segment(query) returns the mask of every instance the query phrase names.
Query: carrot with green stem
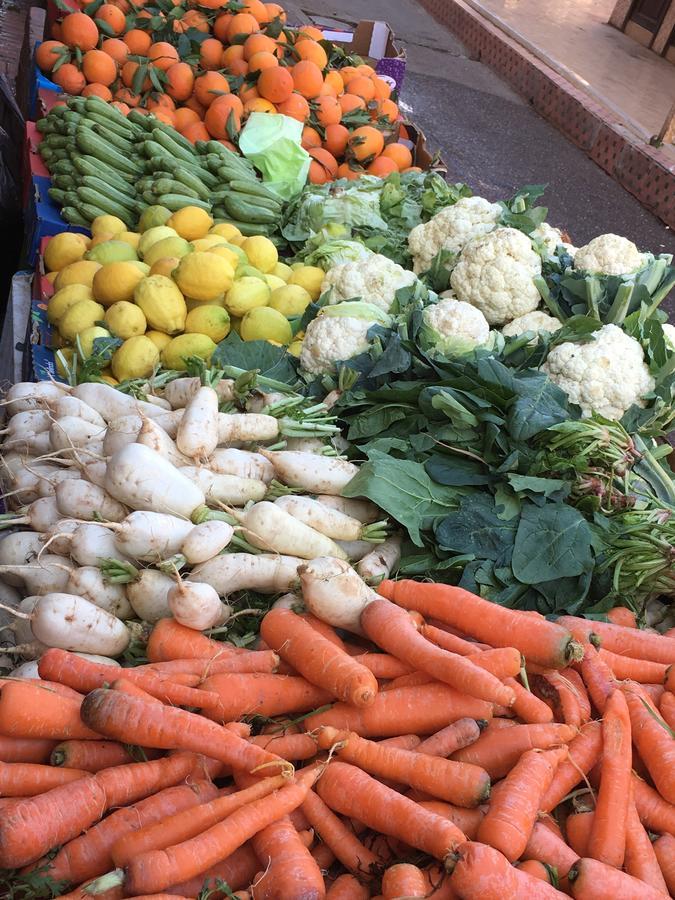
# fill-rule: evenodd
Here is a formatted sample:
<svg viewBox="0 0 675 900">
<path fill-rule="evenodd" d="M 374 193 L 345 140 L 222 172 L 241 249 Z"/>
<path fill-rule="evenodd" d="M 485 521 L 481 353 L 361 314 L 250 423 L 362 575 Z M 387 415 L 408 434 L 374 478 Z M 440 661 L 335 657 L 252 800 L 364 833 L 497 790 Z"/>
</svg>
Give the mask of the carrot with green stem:
<svg viewBox="0 0 675 900">
<path fill-rule="evenodd" d="M 627 873 L 666 895 L 669 891 L 653 846 L 648 834 L 640 821 L 634 801 L 632 788 L 628 812 L 624 868 Z"/>
<path fill-rule="evenodd" d="M 577 639 L 589 640 L 590 636 L 594 636 L 593 643 L 598 642 L 601 647 L 616 654 L 636 659 L 642 659 L 669 665 L 675 663 L 675 639 L 635 628 L 628 628 L 614 624 L 597 621 L 590 621 L 578 617 L 564 616 L 556 621 L 574 633 Z"/>
<path fill-rule="evenodd" d="M 602 721 L 603 751 L 601 765 L 600 786 L 597 794 L 595 813 L 589 841 L 589 853 L 593 858 L 616 868 L 621 868 L 624 859 L 626 839 L 626 823 L 630 798 L 630 789 L 632 762 L 631 722 L 625 696 L 617 689 L 608 699 Z"/>
<path fill-rule="evenodd" d="M 651 701 L 636 683 L 626 682 L 622 687 L 629 713 L 633 741 L 641 759 L 644 763 L 658 792 L 668 803 L 675 804 L 675 737 L 661 717 Z"/>
<path fill-rule="evenodd" d="M 522 855 L 535 823 L 541 798 L 550 785 L 557 767 L 567 756 L 567 747 L 541 751 L 529 751 L 523 754 L 518 762 L 504 780 L 498 793 L 491 800 L 488 810 L 479 827 L 478 839 L 498 850 L 513 863 Z"/>
<path fill-rule="evenodd" d="M 510 705 L 515 699 L 514 693 L 487 671 L 481 669 L 468 658 L 451 653 L 433 644 L 421 635 L 406 612 L 394 604 L 378 598 L 367 604 L 361 615 L 361 626 L 364 633 L 380 647 L 418 670 L 424 671 L 459 691 L 489 702 Z"/>
<path fill-rule="evenodd" d="M 54 746 L 49 761 L 52 766 L 63 766 L 71 768 L 77 768 L 94 773 L 103 769 L 119 765 L 133 763 L 133 758 L 125 746 L 118 742 L 102 741 L 90 741 L 73 740 L 62 742 Z"/>
<path fill-rule="evenodd" d="M 477 721 L 469 717 L 465 717 L 440 730 L 423 741 L 415 748 L 416 752 L 433 756 L 448 757 L 455 752 L 474 743 L 480 736 L 482 729 L 486 723 Z"/>
<path fill-rule="evenodd" d="M 7 798 L 13 798 L 32 797 L 58 787 L 85 777 L 91 773 L 73 768 L 56 768 L 46 765 L 27 763 L 0 763 L 0 797 Z"/>
<path fill-rule="evenodd" d="M 568 873 L 572 896 L 578 900 L 635 900 L 666 900 L 667 895 L 615 867 L 593 858 L 582 858 L 577 861 Z"/>
<path fill-rule="evenodd" d="M 0 734 L 0 761 L 10 763 L 45 763 L 49 762 L 50 755 L 57 742 L 53 740 L 33 738 L 22 738 L 12 737 Z M 77 768 L 84 768 L 80 766 L 73 766 Z"/>
<path fill-rule="evenodd" d="M 591 721 L 582 727 L 579 733 L 573 738 L 568 747 L 568 758 L 561 762 L 555 773 L 551 784 L 541 799 L 540 809 L 545 812 L 551 812 L 601 759 L 603 745 L 601 723 L 597 721 Z"/>
<path fill-rule="evenodd" d="M 333 748 L 339 759 L 357 766 L 374 776 L 402 783 L 458 806 L 473 807 L 487 799 L 490 789 L 490 779 L 486 772 L 477 766 L 454 762 L 443 758 L 383 745 L 360 737 L 356 733 L 324 727 L 316 734 L 319 748 L 326 750 Z"/>
<path fill-rule="evenodd" d="M 493 646 L 516 648 L 529 660 L 551 668 L 563 668 L 570 662 L 581 657 L 581 649 L 566 629 L 557 624 L 493 604 L 459 587 L 437 584 L 422 584 L 409 580 L 396 581 L 383 581 L 377 589 L 380 594 L 400 606 L 422 613 L 426 618 L 431 617 L 447 623 L 461 631 Z"/>
<path fill-rule="evenodd" d="M 508 897 L 520 900 L 561 900 L 566 896 L 550 885 L 533 877 L 510 864 L 506 857 L 493 848 L 482 843 L 466 842 L 456 849 L 454 870 L 449 882 L 456 895 L 464 900 L 503 900 Z"/>
<path fill-rule="evenodd" d="M 660 867 L 662 875 L 667 886 L 667 891 L 671 896 L 675 895 L 675 837 L 671 834 L 664 834 L 654 842 L 653 849 Z"/>
<path fill-rule="evenodd" d="M 101 736 L 82 723 L 80 716 L 81 702 L 18 680 L 7 684 L 0 688 L 0 731 L 5 737 L 66 740 L 71 738 L 96 740 Z"/>
<path fill-rule="evenodd" d="M 292 610 L 277 608 L 269 611 L 262 620 L 260 633 L 264 641 L 300 674 L 313 684 L 324 689 L 338 699 L 356 706 L 367 706 L 372 704 L 378 691 L 378 683 L 371 671 L 357 662 L 335 643 L 325 637 L 301 616 L 295 614 Z"/>
<path fill-rule="evenodd" d="M 321 900 L 325 895 L 324 880 L 320 869 L 288 818 L 284 817 L 270 824 L 253 836 L 251 841 L 254 850 L 260 861 L 264 874 L 255 884 L 255 896 L 261 900 L 284 900 L 295 897 L 305 900 Z"/>
<path fill-rule="evenodd" d="M 477 741 L 452 755 L 454 760 L 474 764 L 486 770 L 492 779 L 502 778 L 510 771 L 524 753 L 531 750 L 546 750 L 572 740 L 576 731 L 568 725 L 554 723 L 545 725 L 514 725 L 505 729 L 486 729 Z"/>
<path fill-rule="evenodd" d="M 427 880 L 422 870 L 416 866 L 409 863 L 400 863 L 386 868 L 382 880 L 382 895 L 385 900 L 401 900 L 411 898 L 419 898 L 426 897 L 428 893 L 428 885 Z"/>
<path fill-rule="evenodd" d="M 565 877 L 578 858 L 577 854 L 570 848 L 566 842 L 539 820 L 535 824 L 523 853 L 524 857 L 538 860 L 556 869 L 560 877 Z"/>
<path fill-rule="evenodd" d="M 190 816 L 186 816 L 179 810 L 158 821 L 154 821 L 120 837 L 113 846 L 111 857 L 116 867 L 125 867 L 135 855 L 155 850 L 161 850 L 188 840 L 202 833 L 248 803 L 267 796 L 287 784 L 289 777 L 280 775 L 258 781 L 243 790 L 221 796 L 207 797 L 202 803 L 191 810 Z"/>
</svg>

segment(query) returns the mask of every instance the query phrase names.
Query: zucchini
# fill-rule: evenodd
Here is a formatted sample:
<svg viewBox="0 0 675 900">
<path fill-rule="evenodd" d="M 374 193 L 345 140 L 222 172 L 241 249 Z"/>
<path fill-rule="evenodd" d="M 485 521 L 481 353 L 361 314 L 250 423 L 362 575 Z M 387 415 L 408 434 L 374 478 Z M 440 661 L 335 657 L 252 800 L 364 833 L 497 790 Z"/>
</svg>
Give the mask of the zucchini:
<svg viewBox="0 0 675 900">
<path fill-rule="evenodd" d="M 105 214 L 116 216 L 131 228 L 136 221 L 135 214 L 125 206 L 103 195 L 97 190 L 84 186 L 77 187 L 77 194 L 80 199 L 81 203 L 83 203 L 97 206 L 104 210 Z"/>
<path fill-rule="evenodd" d="M 80 200 L 79 196 L 75 190 L 70 191 L 66 191 L 64 198 L 65 204 L 69 206 L 75 206 L 79 205 Z"/>
<path fill-rule="evenodd" d="M 76 207 L 66 206 L 62 208 L 61 213 L 62 217 L 68 222 L 73 225 L 88 228 L 95 215 L 90 218 L 86 218 Z"/>
<path fill-rule="evenodd" d="M 77 186 L 71 175 L 57 174 L 53 174 L 51 179 L 53 187 L 63 191 L 67 191 L 74 190 Z"/>
<path fill-rule="evenodd" d="M 196 191 L 173 179 L 162 177 L 155 181 L 150 190 L 157 196 L 165 194 L 175 194 L 195 199 L 200 199 Z"/>
<path fill-rule="evenodd" d="M 242 195 L 230 194 L 224 198 L 222 204 L 229 214 L 235 219 L 253 224 L 277 224 L 280 218 L 279 213 L 253 203 L 247 200 L 242 199 Z"/>
<path fill-rule="evenodd" d="M 121 190 L 126 190 L 133 187 L 128 179 L 134 176 L 128 176 L 126 177 L 108 167 L 92 156 L 78 154 L 73 157 L 73 163 L 78 172 L 82 175 L 87 175 L 102 179 Z"/>
<path fill-rule="evenodd" d="M 53 173 L 57 175 L 68 175 L 77 177 L 78 171 L 73 161 L 69 160 L 61 160 L 56 162 L 53 169 Z"/>
<path fill-rule="evenodd" d="M 133 213 L 137 212 L 138 207 L 136 195 L 132 197 L 116 189 L 99 178 L 91 176 L 82 176 L 82 186 L 98 192 L 103 197 L 118 203 L 128 209 Z"/>
<path fill-rule="evenodd" d="M 145 139 L 140 146 L 143 152 L 148 158 L 153 159 L 161 158 L 162 160 L 167 159 L 174 160 L 172 153 L 155 140 Z"/>
<path fill-rule="evenodd" d="M 66 192 L 63 190 L 56 187 L 52 187 L 48 189 L 48 194 L 49 198 L 59 205 L 63 206 L 65 202 L 65 198 Z"/>
<path fill-rule="evenodd" d="M 154 127 L 168 136 L 172 140 L 182 147 L 185 151 L 189 153 L 191 158 L 194 158 L 195 154 L 195 149 L 188 139 L 187 139 L 173 128 L 169 125 L 161 121 L 157 121 Z"/>
<path fill-rule="evenodd" d="M 174 179 L 194 191 L 202 200 L 209 200 L 209 190 L 200 179 L 187 168 L 182 166 L 177 166 L 174 171 Z"/>
<path fill-rule="evenodd" d="M 230 183 L 230 188 L 228 195 L 235 200 L 241 202 L 248 203 L 261 208 L 266 209 L 273 213 L 278 217 L 281 217 L 282 207 L 281 203 L 276 200 L 271 200 L 266 197 L 258 196 L 232 189 L 232 183 Z"/>
<path fill-rule="evenodd" d="M 153 139 L 171 153 L 173 156 L 191 163 L 195 163 L 196 159 L 196 155 L 193 150 L 189 152 L 168 135 L 159 128 L 154 128 L 152 132 Z"/>
<path fill-rule="evenodd" d="M 77 209 L 83 218 L 90 222 L 99 217 L 108 214 L 106 210 L 97 205 L 82 202 L 78 199 Z"/>
<path fill-rule="evenodd" d="M 135 145 L 133 142 L 121 137 L 104 126 L 94 123 L 92 127 L 93 132 L 106 141 L 115 149 L 131 157 L 135 156 L 136 150 Z"/>
<path fill-rule="evenodd" d="M 250 179 L 252 180 L 236 180 L 230 181 L 229 188 L 234 191 L 262 199 L 266 199 L 274 203 L 281 208 L 283 204 L 282 199 L 276 194 L 259 181 Z"/>
<path fill-rule="evenodd" d="M 135 109 L 131 109 L 126 117 L 127 121 L 139 129 L 139 132 L 151 132 L 153 128 L 153 123 L 150 117 L 139 112 Z"/>
<path fill-rule="evenodd" d="M 78 148 L 83 152 L 91 155 L 115 169 L 125 173 L 140 176 L 142 172 L 139 165 L 135 161 L 127 159 L 124 155 L 108 146 L 98 135 L 86 130 L 79 130 L 76 138 Z"/>
<path fill-rule="evenodd" d="M 206 211 L 211 214 L 211 206 L 208 202 L 188 197 L 184 195 L 170 193 L 161 195 L 154 201 L 172 211 L 176 211 L 187 206 L 196 206 Z"/>
</svg>

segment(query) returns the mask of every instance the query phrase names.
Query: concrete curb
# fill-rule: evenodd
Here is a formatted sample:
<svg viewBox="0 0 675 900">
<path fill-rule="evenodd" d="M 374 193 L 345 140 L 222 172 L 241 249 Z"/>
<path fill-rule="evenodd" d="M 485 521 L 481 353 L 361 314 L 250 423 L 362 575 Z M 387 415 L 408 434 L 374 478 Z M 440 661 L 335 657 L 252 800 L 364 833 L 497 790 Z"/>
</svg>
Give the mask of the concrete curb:
<svg viewBox="0 0 675 900">
<path fill-rule="evenodd" d="M 675 172 L 671 171 L 669 158 L 658 149 L 643 143 L 624 126 L 619 117 L 577 87 L 461 0 L 418 0 L 420 5 L 453 33 L 467 48 L 473 57 L 490 66 L 518 93 L 527 99 L 542 117 L 546 119 L 668 226 L 675 229 Z"/>
</svg>

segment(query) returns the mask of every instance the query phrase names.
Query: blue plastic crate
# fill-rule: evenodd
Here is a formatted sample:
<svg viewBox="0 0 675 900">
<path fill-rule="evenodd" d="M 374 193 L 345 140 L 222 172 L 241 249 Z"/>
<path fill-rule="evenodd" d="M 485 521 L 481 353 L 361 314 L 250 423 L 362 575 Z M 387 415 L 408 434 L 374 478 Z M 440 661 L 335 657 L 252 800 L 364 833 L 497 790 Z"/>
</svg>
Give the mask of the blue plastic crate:
<svg viewBox="0 0 675 900">
<path fill-rule="evenodd" d="M 49 177 L 34 176 L 31 180 L 31 187 L 26 210 L 24 211 L 25 221 L 25 237 L 23 253 L 23 258 L 28 265 L 33 266 L 36 262 L 42 238 L 66 231 L 89 234 L 88 229 L 69 224 L 61 216 L 60 208 L 49 198 L 48 191 L 51 185 L 51 181 Z"/>
<path fill-rule="evenodd" d="M 42 42 L 36 42 L 34 47 L 31 68 L 31 73 L 29 87 L 28 110 L 28 117 L 32 120 L 38 119 L 38 91 L 42 89 L 58 93 L 62 93 L 62 89 L 54 82 L 44 76 L 40 71 L 35 60 L 35 52 Z"/>
</svg>

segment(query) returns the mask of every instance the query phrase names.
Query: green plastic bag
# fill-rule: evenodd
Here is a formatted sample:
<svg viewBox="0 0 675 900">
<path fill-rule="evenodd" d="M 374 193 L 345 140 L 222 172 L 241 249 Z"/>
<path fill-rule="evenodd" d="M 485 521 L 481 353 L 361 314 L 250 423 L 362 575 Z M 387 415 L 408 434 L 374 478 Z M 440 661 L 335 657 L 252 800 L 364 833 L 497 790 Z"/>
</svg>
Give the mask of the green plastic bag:
<svg viewBox="0 0 675 900">
<path fill-rule="evenodd" d="M 281 198 L 289 200 L 300 194 L 305 185 L 311 160 L 309 154 L 301 147 L 302 123 L 285 115 L 254 112 L 250 116 L 239 137 L 240 150 L 261 172 L 265 185 L 278 193 Z"/>
</svg>

